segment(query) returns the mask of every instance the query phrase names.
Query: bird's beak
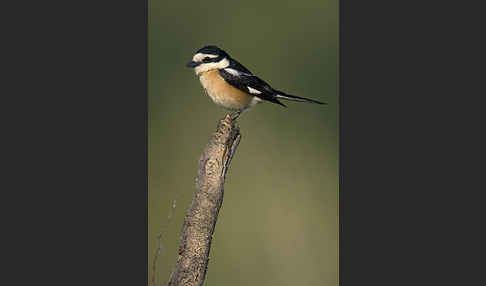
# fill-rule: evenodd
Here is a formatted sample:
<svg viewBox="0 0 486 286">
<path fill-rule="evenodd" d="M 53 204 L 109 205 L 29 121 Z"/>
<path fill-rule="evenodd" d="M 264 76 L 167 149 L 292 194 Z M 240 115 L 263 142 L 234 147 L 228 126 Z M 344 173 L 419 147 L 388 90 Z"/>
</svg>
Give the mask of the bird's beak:
<svg viewBox="0 0 486 286">
<path fill-rule="evenodd" d="M 199 65 L 201 64 L 193 61 L 191 61 L 187 63 L 186 66 L 186 67 L 190 67 L 193 68 L 198 66 Z"/>
</svg>

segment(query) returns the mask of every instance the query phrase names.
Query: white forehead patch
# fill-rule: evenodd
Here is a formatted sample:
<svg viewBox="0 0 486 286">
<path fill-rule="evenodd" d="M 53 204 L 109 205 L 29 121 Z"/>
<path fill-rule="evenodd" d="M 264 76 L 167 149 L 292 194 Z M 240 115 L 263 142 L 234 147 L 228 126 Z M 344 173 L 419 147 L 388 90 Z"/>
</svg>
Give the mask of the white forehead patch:
<svg viewBox="0 0 486 286">
<path fill-rule="evenodd" d="M 203 63 L 196 67 L 195 66 L 195 71 L 196 75 L 199 75 L 204 72 L 216 69 L 224 69 L 229 66 L 229 60 L 226 58 L 224 58 L 218 62 L 207 63 Z"/>
<path fill-rule="evenodd" d="M 202 53 L 198 53 L 194 55 L 193 60 L 193 61 L 197 62 L 201 62 L 205 57 L 213 58 L 217 58 L 218 56 L 219 55 L 206 54 Z"/>
<path fill-rule="evenodd" d="M 250 93 L 253 94 L 260 94 L 263 93 L 259 91 L 259 90 L 251 88 L 250 86 L 247 86 Z"/>
</svg>

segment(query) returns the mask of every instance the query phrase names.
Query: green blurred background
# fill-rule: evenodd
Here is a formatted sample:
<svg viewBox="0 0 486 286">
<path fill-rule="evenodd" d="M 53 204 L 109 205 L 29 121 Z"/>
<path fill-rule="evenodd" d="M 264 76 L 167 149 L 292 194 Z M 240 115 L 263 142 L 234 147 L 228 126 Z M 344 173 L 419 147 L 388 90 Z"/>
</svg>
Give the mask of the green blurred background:
<svg viewBox="0 0 486 286">
<path fill-rule="evenodd" d="M 327 102 L 326 106 L 303 103 L 286 102 L 289 108 L 269 103 L 263 103 L 243 113 L 238 120 L 242 135 L 242 139 L 226 177 L 224 200 L 214 234 L 205 285 L 338 285 L 338 54 L 338 0 L 290 1 L 179 1 L 149 0 L 149 211 L 148 247 L 149 282 L 152 276 L 152 260 L 158 244 L 157 235 L 162 233 L 162 252 L 158 260 L 156 275 L 159 285 L 167 281 L 176 261 L 180 234 L 185 214 L 193 197 L 198 159 L 220 119 L 228 112 L 214 104 L 204 92 L 193 70 L 185 67 L 195 51 L 205 45 L 217 45 L 275 88 L 296 95 Z"/>
</svg>

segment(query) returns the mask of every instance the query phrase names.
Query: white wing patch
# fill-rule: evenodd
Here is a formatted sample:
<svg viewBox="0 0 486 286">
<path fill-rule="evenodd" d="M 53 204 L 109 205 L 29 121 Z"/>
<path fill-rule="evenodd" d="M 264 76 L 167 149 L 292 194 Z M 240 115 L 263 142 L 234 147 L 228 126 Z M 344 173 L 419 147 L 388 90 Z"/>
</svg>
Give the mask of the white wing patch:
<svg viewBox="0 0 486 286">
<path fill-rule="evenodd" d="M 250 73 L 247 73 L 240 71 L 237 70 L 232 68 L 225 68 L 224 70 L 229 73 L 235 76 L 246 76 L 253 77 L 254 75 Z"/>
<path fill-rule="evenodd" d="M 258 90 L 254 89 L 249 86 L 247 86 L 248 89 L 251 94 L 260 94 L 263 93 Z"/>
<path fill-rule="evenodd" d="M 230 68 L 225 68 L 224 70 L 229 73 L 235 76 L 239 76 L 240 74 L 240 72 L 234 69 Z"/>
</svg>

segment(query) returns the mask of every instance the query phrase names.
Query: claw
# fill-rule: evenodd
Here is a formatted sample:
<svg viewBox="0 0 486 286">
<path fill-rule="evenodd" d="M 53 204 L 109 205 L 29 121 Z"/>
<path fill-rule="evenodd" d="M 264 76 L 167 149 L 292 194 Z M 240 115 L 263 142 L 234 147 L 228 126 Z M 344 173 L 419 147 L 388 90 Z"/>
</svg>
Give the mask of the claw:
<svg viewBox="0 0 486 286">
<path fill-rule="evenodd" d="M 235 111 L 231 113 L 230 116 L 231 120 L 235 120 L 240 116 L 241 112 L 242 111 Z"/>
</svg>

